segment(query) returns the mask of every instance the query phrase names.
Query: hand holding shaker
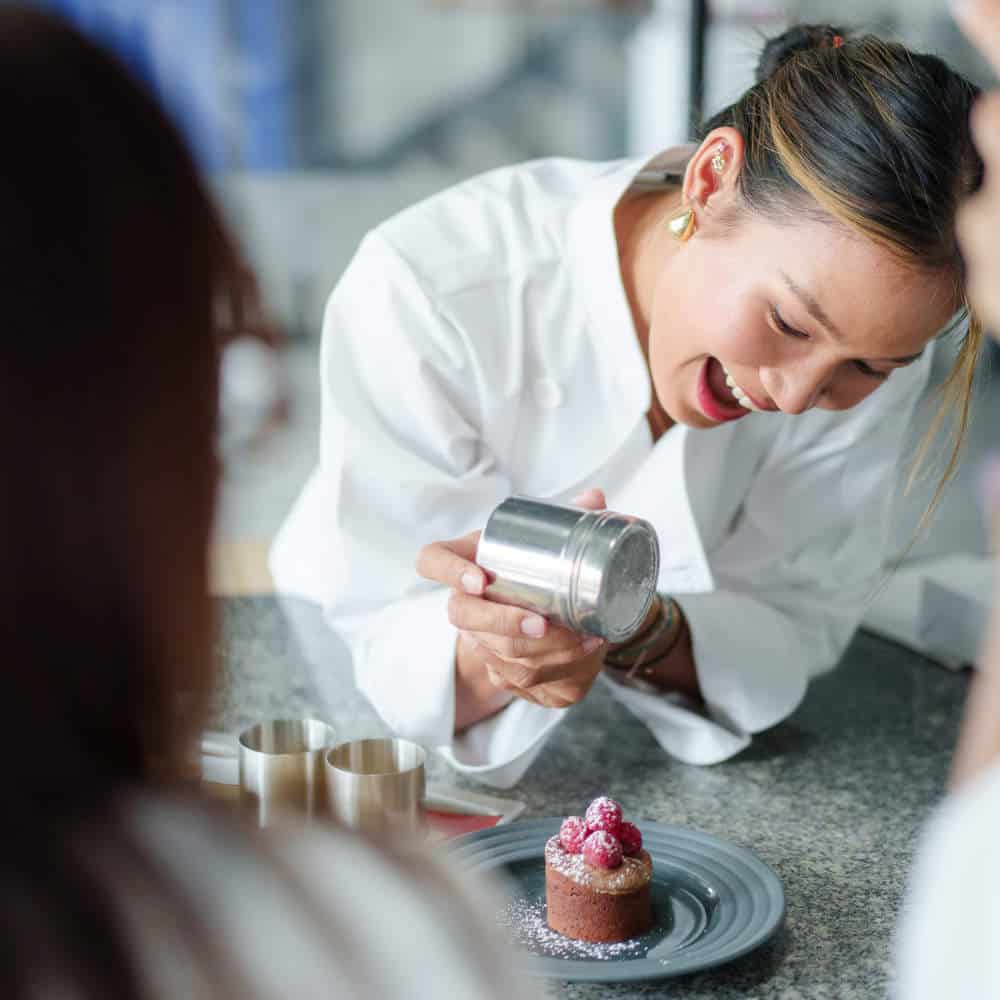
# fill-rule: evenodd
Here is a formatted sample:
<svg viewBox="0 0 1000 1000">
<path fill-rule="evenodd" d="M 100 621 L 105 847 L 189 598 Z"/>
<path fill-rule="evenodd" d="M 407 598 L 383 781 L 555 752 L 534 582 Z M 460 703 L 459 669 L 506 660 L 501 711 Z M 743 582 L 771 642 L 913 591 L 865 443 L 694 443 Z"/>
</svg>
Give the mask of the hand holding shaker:
<svg viewBox="0 0 1000 1000">
<path fill-rule="evenodd" d="M 655 531 L 646 520 L 605 510 L 593 511 L 515 495 L 503 501 L 491 515 L 479 541 L 476 561 L 492 578 L 484 596 L 492 600 L 532 610 L 574 631 L 599 636 L 613 643 L 625 642 L 638 631 L 650 609 L 655 594 L 659 569 L 659 548 Z"/>
</svg>

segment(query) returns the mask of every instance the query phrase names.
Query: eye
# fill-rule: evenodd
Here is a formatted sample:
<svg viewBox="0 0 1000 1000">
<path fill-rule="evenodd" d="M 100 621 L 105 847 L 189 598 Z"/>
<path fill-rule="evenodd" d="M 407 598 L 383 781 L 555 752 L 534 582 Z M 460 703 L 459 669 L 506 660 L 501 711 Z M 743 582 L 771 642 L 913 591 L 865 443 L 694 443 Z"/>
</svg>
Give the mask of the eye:
<svg viewBox="0 0 1000 1000">
<path fill-rule="evenodd" d="M 782 317 L 776 305 L 772 306 L 770 311 L 772 320 L 775 326 L 781 333 L 794 339 L 803 340 L 809 340 L 808 334 L 795 329 L 787 324 Z"/>
<path fill-rule="evenodd" d="M 872 368 L 863 361 L 855 361 L 854 364 L 857 369 L 865 375 L 883 382 L 890 377 L 891 372 L 878 371 Z"/>
</svg>

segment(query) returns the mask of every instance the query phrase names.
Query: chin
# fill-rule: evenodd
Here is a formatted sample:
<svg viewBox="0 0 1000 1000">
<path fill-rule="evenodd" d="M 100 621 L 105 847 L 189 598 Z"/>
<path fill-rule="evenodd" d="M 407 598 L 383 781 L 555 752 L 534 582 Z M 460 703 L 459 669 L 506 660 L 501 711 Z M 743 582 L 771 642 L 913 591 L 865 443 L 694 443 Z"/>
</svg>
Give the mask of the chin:
<svg viewBox="0 0 1000 1000">
<path fill-rule="evenodd" d="M 675 422 L 696 429 L 711 429 L 720 426 L 719 422 L 711 420 L 702 414 L 694 412 L 689 419 L 679 420 Z"/>
<path fill-rule="evenodd" d="M 711 420 L 699 410 L 683 403 L 673 402 L 669 405 L 661 399 L 660 404 L 672 422 L 676 425 L 686 426 L 695 429 L 709 429 L 719 425 Z"/>
</svg>

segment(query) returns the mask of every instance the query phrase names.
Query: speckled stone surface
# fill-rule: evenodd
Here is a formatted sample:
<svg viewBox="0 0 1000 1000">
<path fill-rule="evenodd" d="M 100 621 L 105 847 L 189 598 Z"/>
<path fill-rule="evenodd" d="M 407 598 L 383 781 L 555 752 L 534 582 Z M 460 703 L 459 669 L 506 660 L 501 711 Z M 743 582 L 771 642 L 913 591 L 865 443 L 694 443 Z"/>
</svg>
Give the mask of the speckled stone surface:
<svg viewBox="0 0 1000 1000">
<path fill-rule="evenodd" d="M 891 936 L 920 826 L 943 791 L 968 679 L 945 671 L 899 647 L 863 633 L 855 639 L 838 670 L 814 683 L 794 717 L 758 738 L 748 752 L 712 769 L 682 765 L 666 756 L 645 729 L 600 688 L 573 710 L 513 794 L 528 802 L 528 817 L 575 814 L 594 796 L 607 792 L 624 804 L 630 816 L 690 826 L 750 848 L 775 869 L 785 884 L 788 912 L 785 926 L 767 946 L 727 967 L 686 978 L 629 986 L 547 983 L 548 996 L 584 999 L 666 996 L 690 1000 L 740 998 L 759 1000 L 849 1000 L 885 997 L 890 981 Z M 307 605 L 261 598 L 226 601 L 223 607 L 223 681 L 213 724 L 232 730 L 264 716 L 314 714 L 331 722 L 344 738 L 385 733 L 385 727 L 353 686 L 346 649 L 324 626 L 317 610 Z M 435 761 L 429 775 L 465 785 Z"/>
</svg>

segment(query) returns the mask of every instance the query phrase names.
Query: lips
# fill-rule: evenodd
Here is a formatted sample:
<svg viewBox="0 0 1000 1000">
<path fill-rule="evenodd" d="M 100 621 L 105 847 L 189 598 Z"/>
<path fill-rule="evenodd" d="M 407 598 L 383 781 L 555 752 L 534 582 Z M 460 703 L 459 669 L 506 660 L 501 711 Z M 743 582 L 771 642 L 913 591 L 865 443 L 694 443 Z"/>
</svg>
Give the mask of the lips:
<svg viewBox="0 0 1000 1000">
<path fill-rule="evenodd" d="M 700 369 L 696 392 L 699 406 L 704 414 L 710 419 L 716 422 L 728 422 L 742 418 L 751 411 L 739 404 L 726 386 L 726 376 L 721 364 L 717 359 L 710 357 Z"/>
</svg>

